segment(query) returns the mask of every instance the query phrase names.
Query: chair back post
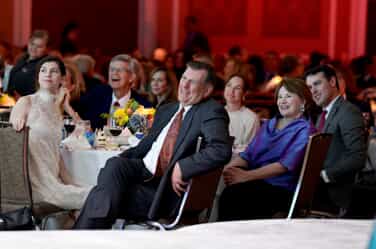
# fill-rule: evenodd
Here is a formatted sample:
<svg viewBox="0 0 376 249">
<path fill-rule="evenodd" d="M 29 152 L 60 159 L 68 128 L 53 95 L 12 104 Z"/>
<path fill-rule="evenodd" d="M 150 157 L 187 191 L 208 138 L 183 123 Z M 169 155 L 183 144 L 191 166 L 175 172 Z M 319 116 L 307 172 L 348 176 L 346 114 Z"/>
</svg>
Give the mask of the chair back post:
<svg viewBox="0 0 376 249">
<path fill-rule="evenodd" d="M 331 142 L 332 134 L 320 133 L 309 136 L 309 141 L 307 145 L 303 162 L 297 185 L 295 190 L 291 204 L 287 217 L 288 220 L 292 218 L 298 211 L 303 210 L 306 214 L 310 211 L 315 191 L 316 186 L 319 179 L 321 170 L 324 162 Z"/>
<path fill-rule="evenodd" d="M 20 208 L 21 207 L 28 206 L 33 212 L 33 203 L 29 171 L 28 148 L 29 128 L 25 127 L 22 131 L 18 132 L 14 130 L 9 122 L 0 122 L 0 139 L 1 143 L 0 148 L 0 152 L 2 156 L 0 163 L 0 211 L 10 211 L 2 209 L 4 204 L 8 205 L 7 209 L 12 209 L 16 207 Z"/>
</svg>

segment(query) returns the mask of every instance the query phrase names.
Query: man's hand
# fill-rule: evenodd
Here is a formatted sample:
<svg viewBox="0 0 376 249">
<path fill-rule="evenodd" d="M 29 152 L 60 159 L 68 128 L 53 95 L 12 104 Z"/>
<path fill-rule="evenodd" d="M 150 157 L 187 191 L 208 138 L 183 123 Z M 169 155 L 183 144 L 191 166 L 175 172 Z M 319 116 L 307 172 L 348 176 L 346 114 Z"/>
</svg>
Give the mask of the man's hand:
<svg viewBox="0 0 376 249">
<path fill-rule="evenodd" d="M 172 186 L 172 187 L 175 193 L 180 197 L 183 192 L 185 191 L 188 184 L 188 183 L 183 181 L 182 178 L 182 173 L 180 167 L 178 163 L 176 163 L 173 170 L 171 178 Z"/>
<path fill-rule="evenodd" d="M 248 176 L 249 172 L 249 171 L 235 166 L 231 166 L 229 167 L 225 167 L 223 171 L 223 175 L 224 183 L 227 185 L 231 185 L 239 183 L 248 181 L 250 180 Z"/>
</svg>

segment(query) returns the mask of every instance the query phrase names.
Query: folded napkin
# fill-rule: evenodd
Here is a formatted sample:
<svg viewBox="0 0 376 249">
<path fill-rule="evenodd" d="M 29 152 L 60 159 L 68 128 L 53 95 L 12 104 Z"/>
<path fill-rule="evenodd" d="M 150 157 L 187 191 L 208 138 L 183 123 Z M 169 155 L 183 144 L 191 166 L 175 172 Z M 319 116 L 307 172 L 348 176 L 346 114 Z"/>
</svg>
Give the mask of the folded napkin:
<svg viewBox="0 0 376 249">
<path fill-rule="evenodd" d="M 80 135 L 78 136 L 73 133 L 70 135 L 61 142 L 61 145 L 69 150 L 87 150 L 92 148 L 87 139 L 84 135 Z"/>
</svg>

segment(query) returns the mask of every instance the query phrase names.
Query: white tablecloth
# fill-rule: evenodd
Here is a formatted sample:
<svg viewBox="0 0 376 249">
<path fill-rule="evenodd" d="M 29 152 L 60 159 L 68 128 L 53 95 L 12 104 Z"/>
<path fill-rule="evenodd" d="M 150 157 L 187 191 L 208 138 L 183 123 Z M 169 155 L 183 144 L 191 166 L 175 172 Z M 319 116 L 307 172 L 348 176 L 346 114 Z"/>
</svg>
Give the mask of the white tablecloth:
<svg viewBox="0 0 376 249">
<path fill-rule="evenodd" d="M 79 184 L 91 185 L 95 185 L 97 181 L 97 177 L 100 170 L 105 164 L 108 159 L 119 154 L 120 151 L 92 150 L 78 150 L 70 151 L 65 149 L 61 149 L 61 154 L 64 161 L 66 167 L 72 176 L 74 181 Z"/>
<path fill-rule="evenodd" d="M 242 248 L 253 249 L 338 249 L 366 249 L 371 233 L 373 220 L 345 220 L 304 219 L 300 220 L 260 220 L 233 222 L 214 223 L 192 226 L 168 232 L 149 231 L 60 231 L 40 232 L 36 231 L 26 232 L 0 232 L 1 249 L 17 249 L 21 248 L 36 249 L 44 248 L 53 249 L 100 249 L 104 248 L 108 249 L 129 248 L 136 249 L 141 248 L 170 249 L 186 249 L 190 248 L 201 249 L 213 248 L 218 249 L 238 249 Z"/>
</svg>

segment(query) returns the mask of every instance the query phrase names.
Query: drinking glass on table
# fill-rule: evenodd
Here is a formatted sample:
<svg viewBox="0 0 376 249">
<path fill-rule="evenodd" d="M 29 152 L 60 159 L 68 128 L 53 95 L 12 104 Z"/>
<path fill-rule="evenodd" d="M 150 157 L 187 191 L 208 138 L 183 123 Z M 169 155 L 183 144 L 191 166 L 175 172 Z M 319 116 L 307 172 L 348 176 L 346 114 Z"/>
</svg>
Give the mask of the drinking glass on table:
<svg viewBox="0 0 376 249">
<path fill-rule="evenodd" d="M 111 120 L 109 130 L 112 136 L 116 136 L 115 137 L 120 135 L 122 131 L 122 127 L 117 125 L 115 121 L 116 120 Z"/>
<path fill-rule="evenodd" d="M 67 136 L 71 134 L 74 130 L 75 128 L 75 124 L 73 120 L 70 116 L 65 116 L 64 119 L 64 127 L 66 131 L 67 135 L 66 133 Z"/>
</svg>

